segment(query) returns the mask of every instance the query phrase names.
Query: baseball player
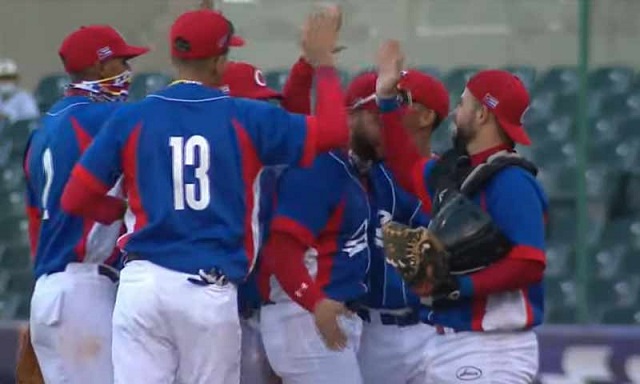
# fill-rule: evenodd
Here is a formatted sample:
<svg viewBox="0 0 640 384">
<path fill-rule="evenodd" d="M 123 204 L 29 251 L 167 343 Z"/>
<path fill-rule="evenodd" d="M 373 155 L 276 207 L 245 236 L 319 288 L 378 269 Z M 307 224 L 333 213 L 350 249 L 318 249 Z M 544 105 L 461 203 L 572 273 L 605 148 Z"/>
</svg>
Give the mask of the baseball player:
<svg viewBox="0 0 640 384">
<path fill-rule="evenodd" d="M 422 384 L 426 378 L 425 348 L 435 333 L 434 328 L 420 321 L 421 306 L 419 297 L 411 291 L 393 267 L 386 262 L 381 235 L 381 226 L 391 221 L 399 222 L 410 226 L 428 225 L 428 218 L 417 199 L 399 188 L 386 169 L 379 162 L 374 168 L 371 179 L 379 182 L 373 188 L 377 193 L 375 199 L 378 215 L 375 244 L 372 248 L 372 257 L 368 277 L 369 290 L 365 301 L 366 307 L 358 313 L 365 319 L 358 358 L 365 384 L 408 383 Z M 449 95 L 443 84 L 434 78 L 415 70 L 408 70 L 399 84 L 403 105 L 408 109 L 402 122 L 413 138 L 420 139 L 429 135 L 448 114 L 449 106 Z M 347 102 L 351 109 L 350 117 L 353 124 L 370 124 L 374 132 L 379 132 L 381 125 L 379 113 L 375 100 L 376 73 L 366 73 L 354 79 L 347 92 Z M 376 172 L 382 173 L 384 177 L 376 177 Z"/>
<path fill-rule="evenodd" d="M 243 62 L 229 62 L 225 68 L 222 79 L 223 89 L 227 90 L 230 96 L 253 99 L 278 103 L 290 112 L 302 113 L 306 114 L 310 112 L 310 91 L 313 78 L 313 68 L 305 59 L 301 59 L 292 66 L 291 74 L 282 93 L 268 87 L 261 70 L 249 63 Z M 259 320 L 258 313 L 261 303 L 256 278 L 260 263 L 258 260 L 256 267 L 248 277 L 246 281 L 238 286 L 238 302 L 241 318 L 242 336 L 241 383 L 260 383 L 269 380 L 273 382 L 279 382 L 269 365 L 259 331 Z M 259 182 L 261 195 L 258 218 L 262 240 L 266 238 L 266 232 L 273 210 L 277 180 L 284 167 L 265 167 L 261 173 Z"/>
<path fill-rule="evenodd" d="M 238 383 L 241 344 L 236 287 L 253 268 L 260 239 L 255 208 L 260 193 L 255 182 L 263 165 L 286 164 L 310 165 L 316 154 L 344 145 L 348 138 L 345 110 L 330 103 L 342 94 L 331 51 L 337 37 L 338 11 L 314 16 L 305 49 L 316 70 L 318 88 L 317 115 L 313 117 L 289 114 L 277 106 L 245 99 L 231 98 L 219 89 L 229 48 L 243 44 L 234 34 L 232 24 L 220 13 L 202 9 L 183 13 L 172 25 L 170 34 L 171 54 L 180 79 L 165 89 L 117 112 L 104 128 L 74 170 L 63 196 L 63 208 L 73 213 L 95 217 L 97 209 L 107 203 L 105 192 L 122 173 L 128 201 L 125 219 L 128 232 L 117 242 L 128 259 L 122 271 L 113 318 L 113 347 L 115 383 L 147 382 Z M 124 211 L 125 203 L 120 200 L 119 207 Z M 121 217 L 114 213 L 110 220 Z"/>
<path fill-rule="evenodd" d="M 100 225 L 94 220 L 72 216 L 62 210 L 60 202 L 64 187 L 76 162 L 91 143 L 102 125 L 126 98 L 131 76 L 128 60 L 148 52 L 147 48 L 128 45 L 112 27 L 100 25 L 80 27 L 65 38 L 58 52 L 72 80 L 65 97 L 52 106 L 41 121 L 41 126 L 30 139 L 26 152 L 24 167 L 27 180 L 27 204 L 31 250 L 35 257 L 35 271 L 36 283 L 31 303 L 30 326 L 32 341 L 46 383 L 113 383 L 113 371 L 111 357 L 111 318 L 115 300 L 118 272 L 114 267 L 119 261 L 119 253 L 114 246 L 122 228 L 122 221 L 116 221 L 107 226 Z M 100 215 L 105 215 L 109 205 L 96 209 Z"/>
<path fill-rule="evenodd" d="M 456 383 L 470 381 L 481 383 L 532 383 L 538 368 L 538 344 L 531 327 L 541 324 L 543 316 L 543 292 L 541 283 L 545 265 L 544 218 L 548 202 L 534 174 L 514 151 L 515 144 L 529 145 L 530 140 L 521 123 L 521 118 L 529 103 L 529 96 L 521 81 L 509 72 L 494 70 L 481 71 L 469 80 L 455 113 L 456 130 L 455 137 L 459 147 L 467 154 L 469 162 L 465 165 L 462 156 L 454 157 L 453 166 L 442 159 L 422 159 L 401 126 L 403 111 L 396 102 L 397 84 L 400 79 L 403 56 L 398 43 L 391 41 L 381 46 L 377 94 L 379 107 L 383 111 L 384 135 L 389 165 L 402 183 L 436 213 L 438 207 L 444 206 L 451 187 L 463 191 L 470 185 L 464 183 L 474 180 L 477 186 L 469 198 L 487 212 L 509 243 L 505 257 L 480 271 L 451 276 L 443 286 L 426 286 L 422 295 L 433 299 L 433 306 L 426 319 L 436 325 L 441 336 L 431 339 L 427 352 L 429 383 Z M 465 172 L 457 172 L 461 167 L 467 167 Z M 479 176 L 486 175 L 480 183 Z"/>
</svg>

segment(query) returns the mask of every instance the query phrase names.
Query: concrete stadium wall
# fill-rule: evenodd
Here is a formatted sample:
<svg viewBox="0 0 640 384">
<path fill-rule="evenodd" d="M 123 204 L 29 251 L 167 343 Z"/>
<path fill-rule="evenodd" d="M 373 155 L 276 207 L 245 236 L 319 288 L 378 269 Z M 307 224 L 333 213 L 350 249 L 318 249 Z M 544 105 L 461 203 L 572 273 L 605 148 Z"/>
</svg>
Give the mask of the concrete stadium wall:
<svg viewBox="0 0 640 384">
<path fill-rule="evenodd" d="M 350 70 L 369 64 L 379 42 L 386 37 L 398 38 L 405 42 L 410 64 L 434 65 L 444 68 L 468 64 L 495 66 L 510 64 L 525 64 L 542 68 L 552 65 L 577 63 L 577 0 L 337 0 L 346 8 L 343 41 L 350 48 L 340 56 L 340 64 Z M 134 63 L 135 69 L 170 71 L 166 39 L 169 24 L 180 12 L 196 6 L 199 0 L 0 0 L 0 56 L 14 57 L 20 65 L 26 86 L 33 86 L 41 75 L 61 69 L 56 52 L 65 34 L 82 24 L 109 23 L 115 26 L 133 43 L 150 45 L 154 52 Z M 247 38 L 249 45 L 233 54 L 234 58 L 253 61 L 266 69 L 288 66 L 298 55 L 297 38 L 298 28 L 314 0 L 219 0 L 222 9 L 235 23 L 238 31 Z M 640 52 L 638 45 L 640 34 L 640 0 L 599 0 L 593 2 L 593 30 L 592 61 L 594 65 L 622 64 L 640 67 Z"/>
</svg>

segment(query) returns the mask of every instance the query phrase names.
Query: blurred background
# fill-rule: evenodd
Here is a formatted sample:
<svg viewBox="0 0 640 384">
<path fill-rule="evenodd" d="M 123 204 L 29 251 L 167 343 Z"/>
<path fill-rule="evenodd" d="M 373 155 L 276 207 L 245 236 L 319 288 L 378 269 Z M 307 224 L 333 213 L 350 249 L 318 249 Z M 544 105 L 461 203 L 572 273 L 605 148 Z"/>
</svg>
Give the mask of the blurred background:
<svg viewBox="0 0 640 384">
<path fill-rule="evenodd" d="M 349 48 L 338 57 L 345 84 L 355 74 L 371 65 L 377 45 L 386 37 L 402 40 L 410 65 L 441 78 L 449 88 L 453 109 L 468 78 L 480 68 L 495 67 L 511 70 L 523 80 L 533 97 L 524 123 L 535 144 L 518 150 L 537 163 L 550 200 L 546 285 L 546 325 L 541 328 L 541 383 L 640 383 L 640 181 L 640 83 L 640 0 L 340 0 L 345 16 L 341 42 Z M 114 26 L 132 43 L 151 46 L 152 53 L 132 62 L 135 75 L 131 99 L 138 99 L 170 82 L 172 76 L 166 43 L 169 25 L 180 12 L 197 7 L 198 0 L 0 0 L 0 59 L 0 80 L 0 358 L 0 372 L 15 361 L 16 330 L 22 329 L 28 316 L 32 280 L 23 201 L 22 153 L 30 130 L 37 128 L 37 114 L 44 112 L 61 96 L 66 82 L 56 50 L 65 35 L 82 24 L 108 23 Z M 216 5 L 234 22 L 237 31 L 249 44 L 233 52 L 231 58 L 253 62 L 264 70 L 268 84 L 280 89 L 299 54 L 297 39 L 299 28 L 314 0 L 219 0 Z M 436 152 L 447 148 L 450 120 L 433 138 Z M 18 78 L 18 88 L 1 86 Z"/>
</svg>

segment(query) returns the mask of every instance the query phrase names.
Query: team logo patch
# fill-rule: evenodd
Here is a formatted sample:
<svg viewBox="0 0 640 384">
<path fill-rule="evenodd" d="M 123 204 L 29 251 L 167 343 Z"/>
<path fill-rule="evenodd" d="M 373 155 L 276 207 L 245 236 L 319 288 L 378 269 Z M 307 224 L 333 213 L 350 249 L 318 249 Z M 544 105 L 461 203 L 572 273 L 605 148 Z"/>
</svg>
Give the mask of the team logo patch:
<svg viewBox="0 0 640 384">
<path fill-rule="evenodd" d="M 456 371 L 456 378 L 463 381 L 471 381 L 476 380 L 482 377 L 482 370 L 476 367 L 470 366 L 463 366 Z"/>
<path fill-rule="evenodd" d="M 483 100 L 484 104 L 489 107 L 489 108 L 494 109 L 498 106 L 499 102 L 499 100 L 492 96 L 492 95 L 488 93 L 484 96 Z"/>
<path fill-rule="evenodd" d="M 267 86 L 265 78 L 261 70 L 256 69 L 254 72 L 254 80 L 258 86 L 265 87 Z"/>
<path fill-rule="evenodd" d="M 104 60 L 109 57 L 112 56 L 113 53 L 110 47 L 109 46 L 105 46 L 105 47 L 99 49 L 97 52 L 98 59 L 101 61 Z"/>
</svg>

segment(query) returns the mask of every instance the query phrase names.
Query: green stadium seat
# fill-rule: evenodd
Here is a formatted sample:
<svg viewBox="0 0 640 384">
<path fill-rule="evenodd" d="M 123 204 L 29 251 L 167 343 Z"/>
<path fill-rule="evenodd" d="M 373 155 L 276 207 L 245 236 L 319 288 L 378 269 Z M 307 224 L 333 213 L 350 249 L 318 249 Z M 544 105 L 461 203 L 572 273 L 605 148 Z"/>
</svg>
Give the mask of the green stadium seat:
<svg viewBox="0 0 640 384">
<path fill-rule="evenodd" d="M 620 66 L 613 66 L 611 67 L 601 67 L 594 70 L 589 74 L 589 86 L 592 91 L 603 92 L 610 94 L 621 94 L 629 91 L 632 85 L 634 74 L 634 69 L 630 67 Z"/>
<path fill-rule="evenodd" d="M 602 235 L 602 239 L 608 243 L 606 244 L 628 244 L 636 253 L 640 248 L 640 220 L 632 217 L 627 217 L 623 218 L 611 219 L 607 224 Z"/>
<path fill-rule="evenodd" d="M 545 276 L 551 278 L 568 278 L 573 271 L 575 260 L 573 246 L 564 242 L 547 243 L 546 253 L 547 263 L 545 271 Z"/>
<path fill-rule="evenodd" d="M 3 221 L 8 218 L 14 224 L 25 218 L 25 204 L 24 191 L 17 189 L 19 190 L 8 191 L 0 189 L 0 221 Z"/>
<path fill-rule="evenodd" d="M 443 77 L 443 81 L 448 90 L 449 90 L 452 108 L 457 104 L 468 81 L 473 75 L 483 68 L 479 66 L 465 66 L 452 69 Z"/>
<path fill-rule="evenodd" d="M 12 145 L 10 155 L 10 160 L 22 162 L 23 157 L 27 142 L 31 133 L 38 126 L 39 120 L 21 120 L 23 121 L 18 121 L 6 128 L 3 132 L 3 141 L 10 141 Z"/>
<path fill-rule="evenodd" d="M 550 92 L 539 92 L 532 96 L 529 108 L 523 116 L 523 122 L 526 128 L 531 124 L 545 122 L 551 119 L 554 113 L 555 103 L 558 96 L 556 93 Z"/>
<path fill-rule="evenodd" d="M 16 293 L 32 293 L 35 282 L 33 274 L 31 270 L 28 269 L 24 270 L 13 271 L 11 274 L 8 289 L 9 292 Z"/>
<path fill-rule="evenodd" d="M 559 66 L 551 68 L 541 76 L 538 77 L 535 88 L 536 92 L 549 91 L 565 95 L 578 93 L 579 87 L 579 76 L 576 67 L 566 66 Z"/>
<path fill-rule="evenodd" d="M 566 115 L 577 116 L 578 110 L 578 94 L 561 94 L 555 101 L 554 110 L 554 114 L 559 115 Z M 601 93 L 590 93 L 587 98 L 587 116 L 591 118 L 600 116 L 604 99 L 604 95 Z"/>
<path fill-rule="evenodd" d="M 5 293 L 8 289 L 11 276 L 8 270 L 0 269 L 0 295 Z"/>
<path fill-rule="evenodd" d="M 534 141 L 531 149 L 533 157 L 532 158 L 537 165 L 542 168 L 557 167 L 571 167 L 576 165 L 575 146 L 570 142 L 559 142 L 547 139 L 545 140 Z"/>
<path fill-rule="evenodd" d="M 575 202 L 573 199 L 553 200 L 550 195 L 550 206 L 548 210 L 547 233 L 548 243 L 562 243 L 570 245 L 574 245 L 576 240 L 576 217 Z M 589 249 L 594 248 L 600 241 L 605 224 L 605 217 L 589 212 L 587 219 L 587 231 L 585 238 Z"/>
<path fill-rule="evenodd" d="M 11 157 L 13 145 L 12 141 L 6 140 L 2 140 L 0 143 L 0 169 L 7 165 Z"/>
<path fill-rule="evenodd" d="M 545 291 L 545 321 L 550 323 L 565 324 L 576 323 L 576 311 L 577 299 L 575 283 L 571 280 L 566 278 L 558 279 L 549 277 L 545 277 L 544 281 Z"/>
<path fill-rule="evenodd" d="M 569 115 L 552 117 L 551 119 L 530 124 L 526 128 L 531 138 L 535 142 L 552 141 L 562 143 L 569 141 L 572 137 L 575 127 L 573 116 Z"/>
<path fill-rule="evenodd" d="M 30 293 L 20 295 L 18 305 L 15 316 L 16 319 L 21 320 L 28 320 L 30 316 L 31 291 Z"/>
<path fill-rule="evenodd" d="M 268 86 L 278 91 L 282 91 L 288 77 L 289 69 L 281 69 L 277 70 L 265 71 L 264 76 L 265 74 L 265 80 Z"/>
<path fill-rule="evenodd" d="M 626 141 L 631 140 L 640 140 L 640 115 L 635 116 L 631 116 L 618 122 L 620 134 L 622 139 Z"/>
<path fill-rule="evenodd" d="M 0 268 L 14 271 L 12 270 L 26 270 L 31 267 L 30 252 L 28 247 L 24 244 L 17 244 L 9 247 L 0 260 Z"/>
<path fill-rule="evenodd" d="M 612 308 L 605 311 L 600 319 L 602 324 L 610 325 L 619 324 L 627 324 L 640 325 L 640 308 Z"/>
<path fill-rule="evenodd" d="M 626 117 L 631 116 L 640 116 L 640 90 L 632 91 L 632 92 L 608 95 L 604 98 L 601 111 L 603 117 L 620 116 Z"/>
<path fill-rule="evenodd" d="M 599 280 L 610 281 L 618 279 L 624 272 L 625 262 L 626 258 L 630 256 L 630 247 L 626 244 L 618 244 L 602 245 L 602 243 L 594 253 L 592 259 L 594 267 L 594 277 Z"/>
<path fill-rule="evenodd" d="M 20 299 L 19 295 L 11 294 L 0 294 L 0 320 L 11 320 L 15 318 L 18 308 L 20 304 Z"/>
<path fill-rule="evenodd" d="M 503 69 L 512 73 L 518 77 L 523 83 L 527 89 L 531 91 L 534 87 L 536 76 L 536 69 L 532 66 L 520 66 L 515 65 L 511 66 L 507 66 L 503 68 Z"/>
<path fill-rule="evenodd" d="M 70 83 L 70 79 L 68 75 L 60 73 L 48 75 L 42 78 L 37 85 L 34 93 L 39 109 L 43 113 L 49 110 L 54 103 L 64 95 L 65 87 Z"/>
<path fill-rule="evenodd" d="M 621 203 L 616 211 L 620 215 L 633 215 L 640 216 L 640 172 L 637 171 L 626 174 L 622 188 L 621 199 L 617 202 Z"/>
<path fill-rule="evenodd" d="M 132 101 L 137 101 L 142 99 L 149 94 L 157 91 L 167 86 L 172 80 L 171 76 L 163 73 L 155 72 L 149 72 L 145 73 L 141 73 L 137 74 L 133 77 L 130 89 L 129 98 Z"/>
</svg>

